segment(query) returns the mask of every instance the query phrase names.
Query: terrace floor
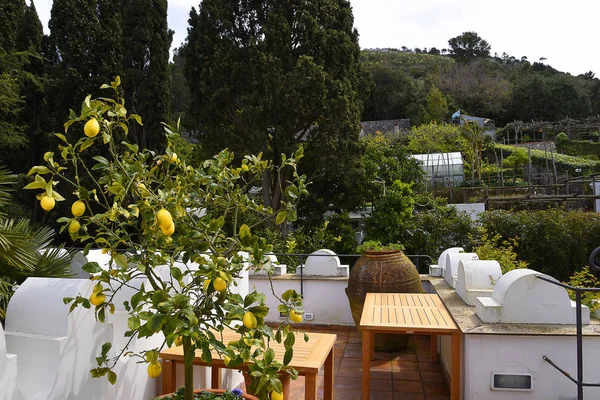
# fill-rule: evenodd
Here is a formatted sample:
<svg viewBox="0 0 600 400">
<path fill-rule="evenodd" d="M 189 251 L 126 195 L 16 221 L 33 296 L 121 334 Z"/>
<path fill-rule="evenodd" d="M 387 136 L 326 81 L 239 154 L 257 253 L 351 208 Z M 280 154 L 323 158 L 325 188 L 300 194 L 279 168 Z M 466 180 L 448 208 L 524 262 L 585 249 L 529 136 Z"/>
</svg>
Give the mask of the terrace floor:
<svg viewBox="0 0 600 400">
<path fill-rule="evenodd" d="M 449 386 L 439 364 L 430 363 L 430 336 L 415 336 L 411 339 L 407 348 L 399 352 L 375 352 L 375 360 L 371 362 L 371 400 L 449 400 Z M 361 358 L 362 354 L 360 333 L 355 330 L 347 331 L 341 331 L 334 328 L 330 330 L 319 328 L 311 331 L 326 333 L 332 333 L 337 335 L 337 340 L 335 344 L 335 362 L 334 399 L 347 400 L 361 400 L 362 377 Z M 285 400 L 297 400 L 304 399 L 304 377 L 300 376 L 296 381 L 292 381 L 290 389 L 290 398 Z M 318 379 L 318 398 L 323 399 L 323 370 L 321 370 Z M 310 329 L 301 328 L 305 331 L 310 333 Z"/>
</svg>

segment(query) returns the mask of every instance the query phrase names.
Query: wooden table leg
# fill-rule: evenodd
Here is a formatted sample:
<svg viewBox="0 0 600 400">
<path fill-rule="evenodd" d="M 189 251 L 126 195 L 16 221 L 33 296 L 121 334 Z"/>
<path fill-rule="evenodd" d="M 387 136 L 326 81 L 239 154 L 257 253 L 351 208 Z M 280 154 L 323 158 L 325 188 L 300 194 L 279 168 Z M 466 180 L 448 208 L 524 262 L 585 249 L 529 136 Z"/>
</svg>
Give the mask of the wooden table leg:
<svg viewBox="0 0 600 400">
<path fill-rule="evenodd" d="M 334 347 L 332 347 L 325 361 L 324 368 L 324 400 L 333 400 L 334 392 L 334 379 L 335 375 L 334 360 Z"/>
<path fill-rule="evenodd" d="M 315 373 L 307 373 L 305 376 L 305 400 L 316 400 L 317 398 L 317 374 Z"/>
<path fill-rule="evenodd" d="M 431 361 L 433 363 L 438 363 L 439 361 L 439 357 L 437 349 L 437 335 L 432 334 L 431 336 L 430 334 L 430 341 Z"/>
<path fill-rule="evenodd" d="M 362 400 L 369 400 L 370 396 L 370 361 L 372 354 L 372 350 L 373 346 L 372 339 L 373 335 L 371 331 L 364 328 L 362 328 Z"/>
<path fill-rule="evenodd" d="M 452 333 L 451 342 L 451 363 L 452 367 L 451 388 L 451 400 L 460 400 L 461 372 L 461 331 L 457 331 Z"/>
<path fill-rule="evenodd" d="M 213 366 L 211 368 L 211 388 L 214 389 L 219 389 L 221 384 L 221 369 L 217 367 Z"/>
<path fill-rule="evenodd" d="M 162 394 L 166 394 L 175 392 L 176 378 L 176 364 L 173 360 L 168 360 L 162 359 Z"/>
</svg>

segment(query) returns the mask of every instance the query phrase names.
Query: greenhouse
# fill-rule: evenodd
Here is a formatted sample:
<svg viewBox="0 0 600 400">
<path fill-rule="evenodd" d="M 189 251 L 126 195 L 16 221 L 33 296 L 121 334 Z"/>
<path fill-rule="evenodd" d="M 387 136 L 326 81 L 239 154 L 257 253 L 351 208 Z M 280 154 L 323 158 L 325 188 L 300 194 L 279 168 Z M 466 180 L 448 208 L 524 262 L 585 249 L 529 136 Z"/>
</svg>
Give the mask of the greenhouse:
<svg viewBox="0 0 600 400">
<path fill-rule="evenodd" d="M 413 155 L 414 158 L 421 162 L 422 166 L 426 173 L 428 182 L 438 185 L 449 186 L 459 186 L 464 180 L 464 176 L 463 161 L 460 152 L 452 152 L 448 153 L 441 153 L 419 154 Z"/>
</svg>

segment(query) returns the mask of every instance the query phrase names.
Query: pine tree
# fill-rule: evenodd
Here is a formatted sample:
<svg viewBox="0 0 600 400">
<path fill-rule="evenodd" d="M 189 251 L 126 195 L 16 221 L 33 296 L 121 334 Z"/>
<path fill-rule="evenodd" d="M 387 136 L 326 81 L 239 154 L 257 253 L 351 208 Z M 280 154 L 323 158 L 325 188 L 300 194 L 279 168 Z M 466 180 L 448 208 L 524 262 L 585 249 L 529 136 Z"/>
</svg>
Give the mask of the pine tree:
<svg viewBox="0 0 600 400">
<path fill-rule="evenodd" d="M 170 120 L 170 85 L 171 79 L 169 67 L 169 51 L 172 40 L 173 31 L 169 30 L 167 24 L 167 0 L 124 0 L 122 9 L 124 22 L 123 27 L 123 64 L 124 72 L 123 83 L 127 108 L 132 112 L 141 115 L 143 122 L 143 126 L 134 126 L 130 132 L 141 147 L 158 150 L 164 147 L 164 133 L 161 122 Z"/>
</svg>

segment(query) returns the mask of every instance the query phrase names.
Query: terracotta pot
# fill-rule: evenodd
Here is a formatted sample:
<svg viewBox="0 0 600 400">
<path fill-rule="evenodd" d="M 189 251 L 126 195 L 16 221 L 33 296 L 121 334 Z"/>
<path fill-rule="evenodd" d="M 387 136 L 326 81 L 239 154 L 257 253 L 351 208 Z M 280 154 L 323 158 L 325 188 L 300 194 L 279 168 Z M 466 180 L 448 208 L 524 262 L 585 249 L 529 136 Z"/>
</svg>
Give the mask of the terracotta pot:
<svg viewBox="0 0 600 400">
<path fill-rule="evenodd" d="M 402 251 L 393 251 L 377 252 L 367 251 L 359 258 L 352 269 L 346 291 L 355 324 L 359 327 L 365 299 L 367 293 L 424 293 L 419 274 L 414 264 L 406 257 Z M 376 351 L 396 351 L 405 348 L 411 335 L 401 335 L 375 334 L 374 345 Z"/>
<path fill-rule="evenodd" d="M 290 375 L 286 373 L 280 373 L 279 378 L 282 384 L 283 393 L 282 391 L 284 400 L 289 399 L 290 383 Z M 242 371 L 245 380 L 246 390 L 249 390 L 249 388 L 252 383 L 253 379 L 251 375 L 250 375 L 248 371 Z"/>
<path fill-rule="evenodd" d="M 194 391 L 195 394 L 198 394 L 202 392 L 223 393 L 227 390 L 221 389 L 202 389 Z M 246 400 L 259 400 L 258 398 L 249 394 L 242 394 L 242 398 Z M 157 397 L 157 399 L 159 399 L 167 397 L 172 395 L 173 393 L 169 394 L 168 394 Z"/>
</svg>

